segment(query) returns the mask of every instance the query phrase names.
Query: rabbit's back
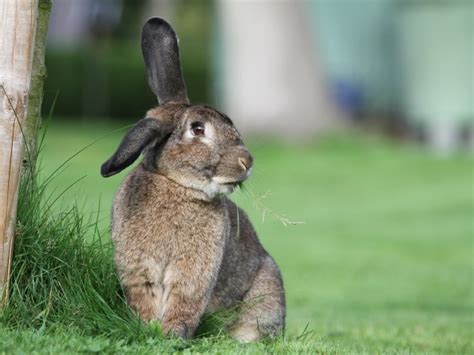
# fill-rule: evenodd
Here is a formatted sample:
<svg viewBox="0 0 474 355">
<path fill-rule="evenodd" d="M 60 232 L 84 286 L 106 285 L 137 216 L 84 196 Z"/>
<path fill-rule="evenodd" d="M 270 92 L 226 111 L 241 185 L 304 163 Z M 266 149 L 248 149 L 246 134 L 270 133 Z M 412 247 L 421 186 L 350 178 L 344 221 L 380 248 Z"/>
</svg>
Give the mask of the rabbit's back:
<svg viewBox="0 0 474 355">
<path fill-rule="evenodd" d="M 209 310 L 213 311 L 218 309 L 231 307 L 241 300 L 250 287 L 258 269 L 261 267 L 262 260 L 267 254 L 261 245 L 253 228 L 244 211 L 229 199 L 225 198 L 225 206 L 227 210 L 229 218 L 228 220 L 230 232 L 226 242 L 223 260 L 219 272 L 218 278 L 209 306 Z"/>
<path fill-rule="evenodd" d="M 270 263 L 275 270 L 276 277 L 281 281 L 280 271 L 271 257 L 262 246 L 254 229 L 246 213 L 233 202 L 229 199 L 225 198 L 225 204 L 229 217 L 230 230 L 225 247 L 224 254 L 217 281 L 209 306 L 208 310 L 213 311 L 218 309 L 231 307 L 242 301 L 244 296 L 252 286 L 263 264 Z"/>
</svg>

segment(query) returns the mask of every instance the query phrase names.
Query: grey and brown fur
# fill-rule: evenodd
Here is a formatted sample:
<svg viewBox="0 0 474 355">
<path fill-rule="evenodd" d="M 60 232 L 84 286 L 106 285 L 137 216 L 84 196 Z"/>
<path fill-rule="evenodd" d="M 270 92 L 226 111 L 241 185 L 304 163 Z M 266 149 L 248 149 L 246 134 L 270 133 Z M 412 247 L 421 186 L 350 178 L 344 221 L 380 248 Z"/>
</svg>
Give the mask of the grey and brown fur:
<svg viewBox="0 0 474 355">
<path fill-rule="evenodd" d="M 232 336 L 241 341 L 254 341 L 264 337 L 274 337 L 283 331 L 285 318 L 285 300 L 281 274 L 275 262 L 262 246 L 246 214 L 225 196 L 250 175 L 253 160 L 231 120 L 220 112 L 206 106 L 194 106 L 190 105 L 181 71 L 176 35 L 170 25 L 162 19 L 152 18 L 145 24 L 142 34 L 142 46 L 149 83 L 161 105 L 151 110 L 127 134 L 112 157 L 102 165 L 101 173 L 104 177 L 113 175 L 130 165 L 143 153 L 144 159 L 125 179 L 117 193 L 113 205 L 112 231 L 117 269 L 129 303 L 143 321 L 159 320 L 165 333 L 185 338 L 192 337 L 204 313 L 240 306 L 240 312 L 229 330 Z"/>
</svg>

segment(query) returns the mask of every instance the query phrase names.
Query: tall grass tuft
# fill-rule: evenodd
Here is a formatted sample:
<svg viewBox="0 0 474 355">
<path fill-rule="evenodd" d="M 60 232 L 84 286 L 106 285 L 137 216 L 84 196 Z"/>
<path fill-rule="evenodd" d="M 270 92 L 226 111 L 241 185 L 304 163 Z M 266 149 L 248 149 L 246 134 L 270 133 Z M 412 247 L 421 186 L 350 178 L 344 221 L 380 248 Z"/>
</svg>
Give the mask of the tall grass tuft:
<svg viewBox="0 0 474 355">
<path fill-rule="evenodd" d="M 52 182 L 50 176 L 41 183 L 34 163 L 22 175 L 18 200 L 17 225 L 8 305 L 0 315 L 2 323 L 11 328 L 27 328 L 46 331 L 66 328 L 85 335 L 116 336 L 126 341 L 159 334 L 159 328 L 144 327 L 135 315 L 127 306 L 114 268 L 111 244 L 103 242 L 97 227 L 97 221 L 92 217 L 86 218 L 83 212 L 76 205 L 56 214 L 51 209 L 60 196 L 46 196 L 46 186 Z"/>
</svg>

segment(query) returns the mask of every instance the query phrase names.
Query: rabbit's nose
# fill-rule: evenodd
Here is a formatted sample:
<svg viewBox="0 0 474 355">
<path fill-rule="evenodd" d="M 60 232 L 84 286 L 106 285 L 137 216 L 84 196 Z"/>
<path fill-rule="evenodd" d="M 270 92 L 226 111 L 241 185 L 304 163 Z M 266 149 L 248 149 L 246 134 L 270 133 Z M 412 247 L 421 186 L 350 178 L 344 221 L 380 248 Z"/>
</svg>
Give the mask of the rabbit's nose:
<svg viewBox="0 0 474 355">
<path fill-rule="evenodd" d="M 253 164 L 253 159 L 249 152 L 244 152 L 240 157 L 239 155 L 238 161 L 239 163 L 245 171 L 246 171 L 250 170 Z"/>
</svg>

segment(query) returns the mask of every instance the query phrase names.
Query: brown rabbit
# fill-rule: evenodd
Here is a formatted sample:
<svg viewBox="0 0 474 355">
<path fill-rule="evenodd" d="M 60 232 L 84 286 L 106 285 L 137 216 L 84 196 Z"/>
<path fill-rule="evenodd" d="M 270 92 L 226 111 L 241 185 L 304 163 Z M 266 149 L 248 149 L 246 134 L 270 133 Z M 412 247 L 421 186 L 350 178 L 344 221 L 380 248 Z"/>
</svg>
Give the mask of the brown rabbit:
<svg viewBox="0 0 474 355">
<path fill-rule="evenodd" d="M 253 159 L 232 122 L 227 116 L 209 107 L 190 105 L 181 71 L 176 33 L 167 22 L 159 18 L 152 18 L 145 24 L 142 34 L 142 47 L 149 84 L 159 101 L 160 106 L 150 110 L 127 134 L 112 157 L 102 165 L 101 172 L 104 177 L 112 176 L 131 164 L 143 153 L 145 158 L 125 179 L 116 195 L 113 205 L 112 231 L 117 269 L 129 303 L 143 321 L 160 320 L 164 333 L 187 338 L 193 336 L 203 313 L 240 306 L 240 313 L 230 328 L 231 335 L 241 341 L 254 341 L 266 336 L 273 337 L 283 331 L 285 316 L 285 297 L 279 268 L 261 245 L 253 228 L 245 213 L 225 196 L 248 177 L 251 171 Z"/>
</svg>

